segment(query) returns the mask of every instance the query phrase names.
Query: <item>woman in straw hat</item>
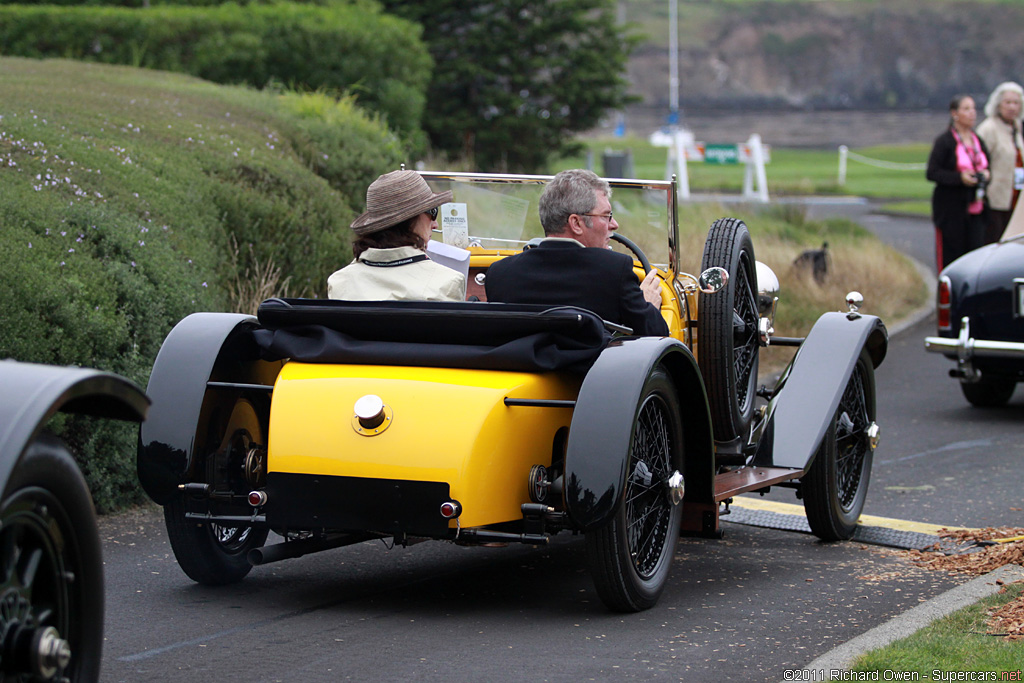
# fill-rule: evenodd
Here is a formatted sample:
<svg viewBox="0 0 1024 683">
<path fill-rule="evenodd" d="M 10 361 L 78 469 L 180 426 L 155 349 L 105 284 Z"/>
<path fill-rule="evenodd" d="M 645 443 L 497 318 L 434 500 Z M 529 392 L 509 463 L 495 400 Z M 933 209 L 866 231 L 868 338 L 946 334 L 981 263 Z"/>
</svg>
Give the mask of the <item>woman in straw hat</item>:
<svg viewBox="0 0 1024 683">
<path fill-rule="evenodd" d="M 465 299 L 466 282 L 462 274 L 429 260 L 425 250 L 435 228 L 438 207 L 452 200 L 452 192 L 433 193 L 418 172 L 407 170 L 399 170 L 382 175 L 370 185 L 367 191 L 367 211 L 355 219 L 351 226 L 356 235 L 353 247 L 354 261 L 328 278 L 328 296 L 333 299 L 356 300 L 390 300 L 461 301 Z"/>
</svg>

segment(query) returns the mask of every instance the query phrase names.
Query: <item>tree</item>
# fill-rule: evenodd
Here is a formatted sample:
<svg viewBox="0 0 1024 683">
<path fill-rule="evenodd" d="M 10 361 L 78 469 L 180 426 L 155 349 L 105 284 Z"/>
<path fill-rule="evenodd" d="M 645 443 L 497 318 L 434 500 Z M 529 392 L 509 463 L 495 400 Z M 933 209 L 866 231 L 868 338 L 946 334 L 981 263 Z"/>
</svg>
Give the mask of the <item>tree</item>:
<svg viewBox="0 0 1024 683">
<path fill-rule="evenodd" d="M 423 123 L 434 150 L 465 159 L 478 171 L 537 172 L 550 157 L 573 151 L 572 134 L 594 127 L 606 110 L 618 108 L 628 101 L 625 67 L 634 39 L 615 21 L 613 0 L 494 0 L 490 2 L 465 2 L 461 0 L 383 0 L 387 11 L 421 23 L 435 66 Z"/>
</svg>

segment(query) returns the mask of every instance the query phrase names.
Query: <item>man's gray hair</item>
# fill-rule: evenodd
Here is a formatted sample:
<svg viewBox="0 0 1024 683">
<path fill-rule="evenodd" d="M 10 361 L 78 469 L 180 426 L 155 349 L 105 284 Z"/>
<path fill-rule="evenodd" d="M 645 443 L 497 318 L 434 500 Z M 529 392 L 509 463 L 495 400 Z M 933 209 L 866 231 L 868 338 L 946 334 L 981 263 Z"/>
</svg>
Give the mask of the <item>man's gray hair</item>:
<svg viewBox="0 0 1024 683">
<path fill-rule="evenodd" d="M 595 192 L 604 193 L 610 200 L 612 192 L 608 183 L 593 172 L 585 169 L 570 169 L 559 173 L 547 184 L 539 200 L 539 214 L 541 223 L 546 235 L 561 235 L 572 214 L 582 215 L 589 213 L 595 208 L 597 201 Z M 589 227 L 591 219 L 588 217 L 584 219 Z"/>
</svg>

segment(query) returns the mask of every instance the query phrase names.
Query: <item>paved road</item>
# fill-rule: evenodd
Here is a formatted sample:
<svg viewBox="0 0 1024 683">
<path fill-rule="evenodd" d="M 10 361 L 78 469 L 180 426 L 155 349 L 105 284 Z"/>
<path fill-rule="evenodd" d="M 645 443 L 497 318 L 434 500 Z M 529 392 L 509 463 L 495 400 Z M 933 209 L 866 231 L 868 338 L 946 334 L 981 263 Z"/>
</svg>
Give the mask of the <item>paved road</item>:
<svg viewBox="0 0 1024 683">
<path fill-rule="evenodd" d="M 876 459 L 874 472 L 878 485 L 871 492 L 869 513 L 896 516 L 934 523 L 969 526 L 1024 525 L 1024 430 L 1024 387 L 1019 387 L 1007 407 L 980 410 L 967 404 L 956 381 L 947 376 L 954 363 L 937 354 L 923 353 L 923 337 L 935 334 L 935 319 L 930 317 L 891 340 L 888 356 L 878 375 L 878 415 L 890 416 L 883 422 L 885 445 Z M 861 222 L 890 244 L 906 252 L 935 273 L 933 232 L 929 220 L 871 215 L 861 216 Z"/>
<path fill-rule="evenodd" d="M 893 552 L 856 543 L 822 544 L 807 535 L 726 523 L 725 539 L 681 541 L 670 584 L 658 606 L 648 612 L 625 616 L 608 613 L 597 598 L 586 571 L 582 538 L 558 537 L 548 548 L 464 548 L 435 542 L 389 550 L 378 541 L 258 568 L 242 584 L 218 589 L 197 587 L 180 572 L 167 545 L 158 510 L 149 509 L 102 520 L 108 596 L 103 681 L 385 681 L 415 679 L 422 681 L 780 680 L 784 670 L 803 666 L 830 649 L 964 580 L 915 569 Z M 968 407 L 946 373 L 948 363 L 922 352 L 921 338 L 931 330 L 926 322 L 893 340 L 887 360 L 878 373 L 879 409 L 884 429 L 868 500 L 867 513 L 939 523 L 979 526 L 998 523 L 1024 525 L 1020 502 L 1024 389 L 1005 410 L 982 411 Z"/>
</svg>

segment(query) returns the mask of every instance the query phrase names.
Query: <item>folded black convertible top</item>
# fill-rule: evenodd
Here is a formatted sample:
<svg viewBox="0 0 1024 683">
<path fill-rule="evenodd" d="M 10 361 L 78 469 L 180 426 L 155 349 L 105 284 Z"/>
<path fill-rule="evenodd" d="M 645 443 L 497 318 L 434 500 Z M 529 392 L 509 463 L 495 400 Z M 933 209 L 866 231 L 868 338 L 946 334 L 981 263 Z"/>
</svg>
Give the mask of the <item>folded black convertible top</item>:
<svg viewBox="0 0 1024 683">
<path fill-rule="evenodd" d="M 317 363 L 376 364 L 528 371 L 587 370 L 612 337 L 598 315 L 582 308 L 482 302 L 358 302 L 312 299 L 269 299 L 260 305 L 257 315 L 262 328 L 252 332 L 265 360 L 289 359 Z"/>
</svg>

